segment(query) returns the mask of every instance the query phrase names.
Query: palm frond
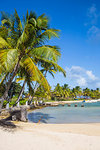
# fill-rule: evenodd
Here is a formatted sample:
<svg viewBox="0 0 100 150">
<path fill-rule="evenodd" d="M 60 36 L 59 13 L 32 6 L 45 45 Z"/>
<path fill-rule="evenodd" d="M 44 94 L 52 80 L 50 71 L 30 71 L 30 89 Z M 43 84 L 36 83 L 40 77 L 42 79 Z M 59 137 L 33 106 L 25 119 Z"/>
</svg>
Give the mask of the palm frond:
<svg viewBox="0 0 100 150">
<path fill-rule="evenodd" d="M 55 78 L 53 73 L 51 72 L 53 71 L 49 71 L 49 73 L 53 76 L 51 77 Z"/>
<path fill-rule="evenodd" d="M 8 75 L 8 73 L 6 73 L 3 77 L 0 83 L 0 85 L 2 85 L 6 79 Z"/>
<path fill-rule="evenodd" d="M 48 28 L 48 20 L 49 22 L 48 17 L 45 16 L 45 14 L 43 14 L 37 18 L 37 24 L 38 28 L 43 29 L 44 30 Z"/>
<path fill-rule="evenodd" d="M 7 25 L 9 28 L 11 25 L 11 24 L 10 20 L 4 19 L 0 22 L 2 22 L 2 25 Z"/>
<path fill-rule="evenodd" d="M 29 19 L 34 18 L 36 21 L 37 17 L 37 16 L 35 12 L 31 11 L 30 10 Z"/>
<path fill-rule="evenodd" d="M 0 36 L 0 49 L 11 48 L 10 46 L 5 39 Z"/>
<path fill-rule="evenodd" d="M 19 49 L 23 49 L 21 50 L 28 48 L 26 47 L 30 46 L 33 41 L 36 34 L 36 32 L 33 24 L 32 24 L 28 22 L 25 26 L 24 30 L 19 39 L 18 38 L 17 47 Z"/>
<path fill-rule="evenodd" d="M 12 70 L 17 60 L 18 56 L 17 50 L 15 49 L 2 49 L 4 50 L 0 50 L 0 64 L 2 64 L 2 65 L 5 69 L 7 71 Z"/>
<path fill-rule="evenodd" d="M 27 56 L 27 57 L 22 60 L 27 72 L 28 72 L 30 76 L 33 81 L 36 81 L 40 84 L 47 90 L 49 91 L 49 86 L 47 81 L 41 72 L 36 66 L 31 58 Z"/>
<path fill-rule="evenodd" d="M 45 30 L 40 36 L 40 40 L 41 38 L 45 40 L 45 39 L 49 39 L 49 40 L 54 37 L 54 38 L 57 37 L 58 39 L 60 30 L 54 29 L 49 29 Z"/>
<path fill-rule="evenodd" d="M 32 49 L 30 53 L 34 55 L 32 56 L 34 56 L 50 59 L 48 60 L 52 60 L 56 62 L 58 61 L 58 59 L 60 56 L 61 55 L 57 47 L 55 46 L 51 46 L 46 45 Z"/>
<path fill-rule="evenodd" d="M 1 37 L 6 40 L 6 39 L 8 35 L 8 29 L 2 26 L 0 26 L 0 37 Z"/>
<path fill-rule="evenodd" d="M 9 14 L 4 12 L 3 10 L 1 13 L 1 21 L 2 25 L 6 26 L 8 29 L 11 25 L 11 20 L 13 16 L 9 15 Z"/>
<path fill-rule="evenodd" d="M 43 71 L 47 69 L 47 71 L 50 71 L 54 73 L 56 72 L 60 72 L 63 73 L 63 74 L 66 78 L 66 71 L 56 63 L 53 61 L 43 58 L 39 57 L 40 58 L 36 57 L 37 61 L 39 60 L 40 63 L 41 61 L 41 66 L 45 69 Z"/>
<path fill-rule="evenodd" d="M 19 32 L 19 37 L 20 37 L 22 30 L 22 24 L 19 16 L 18 15 L 17 11 L 16 10 L 15 8 L 15 15 L 14 13 L 15 19 L 16 27 L 18 34 Z"/>
</svg>

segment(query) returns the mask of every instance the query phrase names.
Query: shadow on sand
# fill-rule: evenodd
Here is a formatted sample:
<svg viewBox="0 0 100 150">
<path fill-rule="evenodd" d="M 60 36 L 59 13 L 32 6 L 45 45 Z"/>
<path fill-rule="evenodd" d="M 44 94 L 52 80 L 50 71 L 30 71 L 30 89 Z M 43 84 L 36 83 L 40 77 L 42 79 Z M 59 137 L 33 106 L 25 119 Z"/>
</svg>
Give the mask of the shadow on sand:
<svg viewBox="0 0 100 150">
<path fill-rule="evenodd" d="M 16 128 L 16 126 L 13 122 L 9 121 L 8 121 L 5 119 L 1 119 L 0 122 L 0 128 L 5 131 L 12 132 L 14 132 Z"/>
<path fill-rule="evenodd" d="M 29 113 L 28 116 L 28 120 L 34 123 L 39 123 L 39 122 L 43 123 L 47 123 L 47 120 L 51 119 L 50 118 L 54 118 L 54 119 L 56 118 L 52 117 L 49 116 L 51 115 L 39 112 L 31 112 L 33 113 Z"/>
<path fill-rule="evenodd" d="M 5 130 L 11 131 L 10 130 L 11 128 L 11 130 L 16 128 L 17 127 L 12 121 L 12 114 L 9 115 L 11 116 L 9 116 L 4 119 L 0 119 L 0 127 L 4 129 Z"/>
</svg>

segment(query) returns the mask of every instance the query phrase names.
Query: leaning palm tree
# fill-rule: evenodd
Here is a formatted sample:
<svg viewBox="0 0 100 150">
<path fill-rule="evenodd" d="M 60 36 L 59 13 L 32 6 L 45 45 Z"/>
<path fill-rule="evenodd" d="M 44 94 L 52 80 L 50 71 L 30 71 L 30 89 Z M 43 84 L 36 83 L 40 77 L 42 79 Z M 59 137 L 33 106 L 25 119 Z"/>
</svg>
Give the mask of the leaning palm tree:
<svg viewBox="0 0 100 150">
<path fill-rule="evenodd" d="M 48 60 L 49 58 L 48 56 L 48 59 L 40 58 L 42 57 L 36 57 L 36 55 L 34 59 L 36 64 L 39 64 L 37 65 L 43 68 L 42 70 L 41 68 L 41 72 L 45 75 L 44 76 L 46 79 L 46 75 L 48 71 L 54 78 L 54 73 L 58 72 L 62 72 L 65 77 L 66 75 L 66 71 L 65 73 L 64 69 L 61 68 L 58 64 L 53 61 Z M 30 103 L 31 103 L 36 92 L 39 86 L 40 86 L 38 82 L 34 82 L 31 77 L 30 78 L 28 73 L 27 75 L 27 71 L 26 73 L 25 68 L 23 68 L 19 67 L 21 68 L 19 72 L 21 74 L 18 76 L 21 76 L 17 78 L 17 81 L 23 80 L 23 83 L 22 88 L 20 92 L 17 100 L 16 103 L 18 103 L 21 97 L 24 90 L 25 84 L 28 84 L 26 85 L 30 88 L 28 88 L 30 92 L 32 97 Z"/>
<path fill-rule="evenodd" d="M 45 78 L 46 78 L 47 73 L 51 74 L 54 79 L 54 75 L 56 72 L 60 72 L 63 73 L 64 76 L 66 76 L 66 74 L 65 70 L 58 65 L 58 64 L 53 61 L 49 60 L 46 60 L 43 58 L 36 57 L 35 60 L 38 64 L 41 68 L 42 66 L 41 72 L 43 73 Z M 37 81 L 34 86 L 34 89 L 33 87 L 31 94 L 32 92 L 32 97 L 30 103 L 32 102 L 34 96 L 37 91 L 37 89 L 38 89 L 40 85 L 39 85 Z"/>
<path fill-rule="evenodd" d="M 4 13 L 2 13 L 1 23 L 0 30 L 0 66 L 1 64 L 4 70 L 5 74 L 5 77 L 8 73 L 9 74 L 8 79 L 8 83 L 6 87 L 6 89 L 3 96 L 2 97 L 1 106 L 2 108 L 3 100 L 7 98 L 9 89 L 10 89 L 11 84 L 17 73 L 20 67 L 20 66 L 24 66 L 25 69 L 29 74 L 32 80 L 36 81 L 40 84 L 43 85 L 49 92 L 49 86 L 47 81 L 44 77 L 40 70 L 38 68 L 36 64 L 34 59 L 36 56 L 39 57 L 43 58 L 46 60 L 54 61 L 57 62 L 58 55 L 60 58 L 60 53 L 57 48 L 56 46 L 45 45 L 45 40 L 46 42 L 49 40 L 53 37 L 58 37 L 58 34 L 59 30 L 49 28 L 48 21 L 48 19 L 44 14 L 38 17 L 36 17 L 35 13 L 32 12 L 28 13 L 28 11 L 22 22 L 21 21 L 18 15 L 16 9 L 14 15 L 7 15 Z"/>
</svg>

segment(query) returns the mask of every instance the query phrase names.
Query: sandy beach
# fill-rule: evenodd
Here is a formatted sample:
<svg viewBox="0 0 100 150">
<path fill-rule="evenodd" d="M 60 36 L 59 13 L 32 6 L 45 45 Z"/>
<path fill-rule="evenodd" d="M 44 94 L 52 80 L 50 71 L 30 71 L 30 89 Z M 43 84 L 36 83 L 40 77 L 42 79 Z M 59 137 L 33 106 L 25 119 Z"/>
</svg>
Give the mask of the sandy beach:
<svg viewBox="0 0 100 150">
<path fill-rule="evenodd" d="M 59 150 L 67 150 L 65 149 L 72 150 L 100 150 L 100 123 L 94 123 L 68 124 L 55 124 L 37 123 L 32 123 L 26 122 L 28 123 L 20 122 L 14 122 L 14 124 L 18 127 L 14 129 L 5 129 L 0 127 L 0 150 L 52 150 L 50 149 Z M 65 104 L 69 103 L 82 102 L 80 101 L 66 101 L 64 102 L 54 102 L 51 104 Z M 99 101 L 100 101 L 100 100 L 96 100 Z"/>
<path fill-rule="evenodd" d="M 45 103 L 53 106 L 54 105 L 55 106 L 56 105 L 63 104 L 67 104 L 76 103 L 80 103 L 84 101 L 84 100 L 73 100 L 71 101 L 68 100 L 64 101 L 57 101 L 53 102 L 55 101 L 51 102 L 47 102 Z M 92 102 L 90 103 L 95 102 L 100 102 L 100 99 L 88 99 L 90 100 L 85 100 L 86 103 L 87 102 Z"/>
<path fill-rule="evenodd" d="M 16 129 L 10 130 L 5 130 L 2 128 L 0 128 L 0 150 L 52 150 L 50 149 L 59 150 L 67 150 L 65 149 L 72 150 L 100 150 L 100 123 L 94 124 L 44 124 L 40 123 L 36 124 L 32 123 L 24 123 L 20 122 L 15 124 L 18 126 Z"/>
</svg>

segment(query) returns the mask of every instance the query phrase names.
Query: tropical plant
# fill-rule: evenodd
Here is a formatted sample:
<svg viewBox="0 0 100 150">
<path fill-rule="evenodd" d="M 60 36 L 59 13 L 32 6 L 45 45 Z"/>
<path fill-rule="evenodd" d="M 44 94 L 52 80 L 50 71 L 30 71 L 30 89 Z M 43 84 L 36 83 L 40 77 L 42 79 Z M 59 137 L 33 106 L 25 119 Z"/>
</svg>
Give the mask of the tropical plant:
<svg viewBox="0 0 100 150">
<path fill-rule="evenodd" d="M 2 14 L 1 21 L 2 23 L 0 27 L 0 65 L 2 66 L 1 73 L 4 73 L 5 77 L 4 77 L 5 79 L 8 74 L 8 80 L 7 84 L 6 89 L 3 96 L 2 97 L 1 107 L 2 107 L 3 101 L 7 98 L 10 87 L 13 80 L 21 67 L 23 67 L 29 76 L 30 80 L 32 81 L 36 81 L 43 86 L 44 86 L 47 91 L 49 91 L 49 86 L 47 81 L 39 69 L 38 70 L 36 59 L 42 59 L 46 62 L 51 61 L 57 63 L 59 56 L 60 58 L 60 53 L 57 46 L 45 45 L 45 40 L 46 42 L 49 40 L 53 37 L 58 37 L 59 35 L 58 34 L 59 30 L 49 28 L 48 19 L 44 14 L 38 17 L 37 17 L 35 13 L 32 12 L 28 13 L 28 10 L 26 16 L 26 18 L 25 16 L 21 22 L 21 20 L 18 15 L 16 9 L 14 15 L 10 15 L 6 14 L 3 11 Z"/>
</svg>

